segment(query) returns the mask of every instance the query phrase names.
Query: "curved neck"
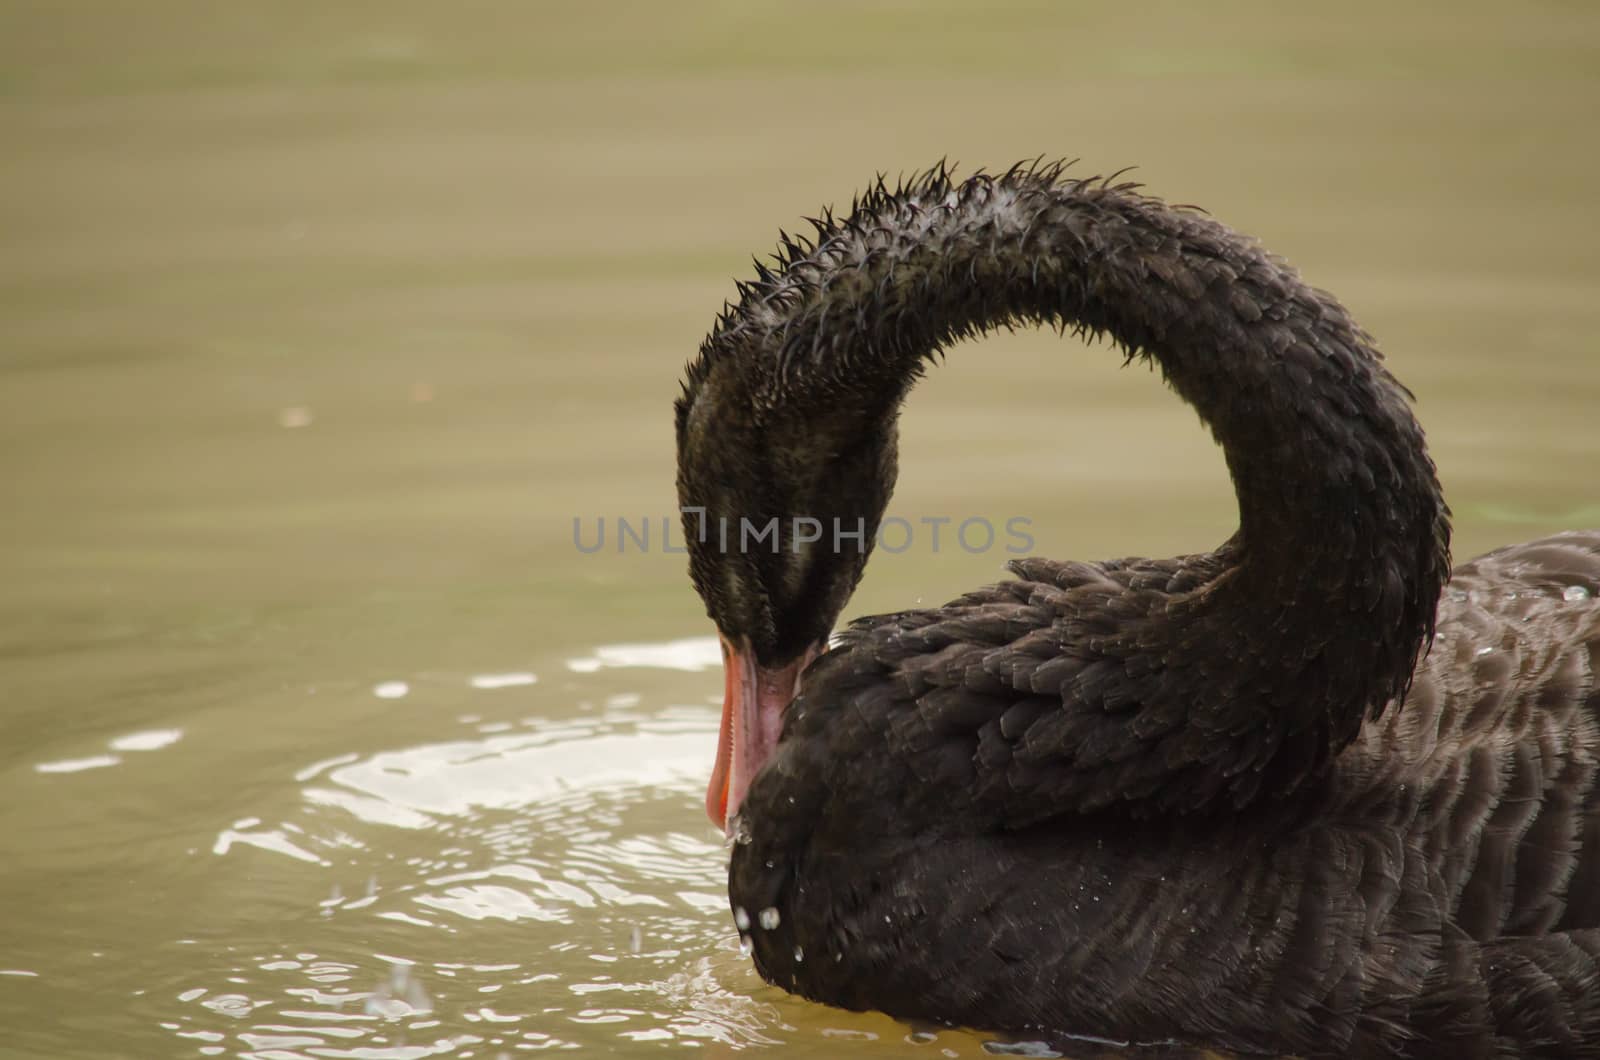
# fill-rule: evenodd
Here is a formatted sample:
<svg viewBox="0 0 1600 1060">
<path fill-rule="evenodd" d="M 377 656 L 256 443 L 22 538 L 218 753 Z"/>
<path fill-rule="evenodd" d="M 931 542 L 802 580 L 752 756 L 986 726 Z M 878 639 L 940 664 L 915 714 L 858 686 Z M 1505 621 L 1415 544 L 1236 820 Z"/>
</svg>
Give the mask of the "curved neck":
<svg viewBox="0 0 1600 1060">
<path fill-rule="evenodd" d="M 1218 636 L 1252 637 L 1251 680 L 1226 683 L 1259 695 L 1274 727 L 1317 731 L 1320 760 L 1352 739 L 1364 716 L 1405 690 L 1448 571 L 1448 515 L 1405 390 L 1389 375 L 1371 341 L 1332 297 L 1306 285 L 1290 267 L 1219 223 L 1109 183 L 1061 180 L 1058 166 L 952 181 L 940 170 L 893 192 L 880 184 L 843 220 L 821 219 L 815 243 L 787 239 L 777 268 L 742 289 L 690 369 L 690 385 L 738 380 L 753 421 L 775 435 L 798 423 L 876 425 L 888 418 L 933 355 L 959 338 L 1024 321 L 1111 338 L 1129 354 L 1156 362 L 1170 386 L 1196 409 L 1223 449 L 1240 505 L 1240 533 L 1217 554 L 1223 574 L 1169 615 L 1172 639 L 1183 621 L 1205 621 Z"/>
</svg>

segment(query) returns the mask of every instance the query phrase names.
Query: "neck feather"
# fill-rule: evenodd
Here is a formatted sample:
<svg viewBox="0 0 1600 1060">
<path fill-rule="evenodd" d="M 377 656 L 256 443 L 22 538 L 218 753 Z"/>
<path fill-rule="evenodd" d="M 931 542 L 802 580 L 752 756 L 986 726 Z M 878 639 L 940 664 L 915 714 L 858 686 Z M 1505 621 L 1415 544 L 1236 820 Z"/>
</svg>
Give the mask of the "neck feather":
<svg viewBox="0 0 1600 1060">
<path fill-rule="evenodd" d="M 1389 374 L 1371 340 L 1330 295 L 1307 286 L 1291 267 L 1220 224 L 1109 182 L 1065 180 L 1053 165 L 954 182 L 942 169 L 893 190 L 881 184 L 840 220 L 825 214 L 813 240 L 786 239 L 776 267 L 742 288 L 691 366 L 680 418 L 690 415 L 694 392 L 710 381 L 738 387 L 753 421 L 774 430 L 815 417 L 892 420 L 903 397 L 934 354 L 961 338 L 1018 323 L 1037 323 L 1113 340 L 1130 357 L 1154 361 L 1171 387 L 1196 410 L 1224 450 L 1240 508 L 1240 532 L 1218 552 L 1220 576 L 1171 614 L 1170 639 L 1195 633 L 1252 638 L 1265 658 L 1251 676 L 1273 727 L 1315 733 L 1311 756 L 1322 761 L 1352 739 L 1363 718 L 1405 691 L 1448 572 L 1448 515 L 1406 392 Z M 1229 707 L 1242 725 L 1263 723 L 1235 702 Z"/>
</svg>

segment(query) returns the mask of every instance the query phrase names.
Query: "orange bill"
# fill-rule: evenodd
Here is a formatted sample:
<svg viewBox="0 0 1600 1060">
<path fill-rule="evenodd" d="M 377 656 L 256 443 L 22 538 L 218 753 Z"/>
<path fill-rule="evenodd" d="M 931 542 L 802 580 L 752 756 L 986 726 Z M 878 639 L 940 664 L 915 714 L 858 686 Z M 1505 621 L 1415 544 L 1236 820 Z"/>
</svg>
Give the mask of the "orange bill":
<svg viewBox="0 0 1600 1060">
<path fill-rule="evenodd" d="M 736 645 L 723 636 L 721 640 L 725 680 L 724 701 L 717 755 L 706 798 L 706 810 L 713 823 L 726 831 L 736 814 L 755 775 L 774 752 L 781 734 L 784 712 L 798 693 L 801 674 L 809 663 L 826 648 L 825 641 L 812 646 L 790 664 L 776 668 L 762 667 L 745 641 Z"/>
</svg>

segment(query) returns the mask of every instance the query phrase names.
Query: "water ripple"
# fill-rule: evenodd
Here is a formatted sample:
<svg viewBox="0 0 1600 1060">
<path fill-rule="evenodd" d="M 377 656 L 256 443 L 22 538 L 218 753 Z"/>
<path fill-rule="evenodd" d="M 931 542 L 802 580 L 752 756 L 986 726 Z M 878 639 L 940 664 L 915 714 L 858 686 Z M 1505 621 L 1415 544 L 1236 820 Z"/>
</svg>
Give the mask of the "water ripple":
<svg viewBox="0 0 1600 1060">
<path fill-rule="evenodd" d="M 705 822 L 700 798 L 715 739 L 716 710 L 651 700 L 634 673 L 608 677 L 600 670 L 645 668 L 696 675 L 678 686 L 706 696 L 698 668 L 717 659 L 714 639 L 599 648 L 558 681 L 407 678 L 407 704 L 437 712 L 439 739 L 414 746 L 332 754 L 327 747 L 284 770 L 293 809 L 259 812 L 221 824 L 205 856 L 244 889 L 299 897 L 260 932 L 258 945 L 209 945 L 204 938 L 182 940 L 193 950 L 193 974 L 172 985 L 158 1023 L 202 1055 L 236 1055 L 256 1060 L 512 1055 L 547 1049 L 631 1049 L 692 1044 L 737 1048 L 778 1044 L 823 1056 L 905 1046 L 905 1029 L 880 1016 L 859 1016 L 822 1009 L 763 986 L 740 950 L 726 899 L 724 840 Z M 483 716 L 484 688 L 494 685 L 493 704 L 534 714 Z M 936 1056 L 972 1039 L 942 1031 Z M 371 685 L 352 685 L 351 698 L 371 696 Z"/>
</svg>

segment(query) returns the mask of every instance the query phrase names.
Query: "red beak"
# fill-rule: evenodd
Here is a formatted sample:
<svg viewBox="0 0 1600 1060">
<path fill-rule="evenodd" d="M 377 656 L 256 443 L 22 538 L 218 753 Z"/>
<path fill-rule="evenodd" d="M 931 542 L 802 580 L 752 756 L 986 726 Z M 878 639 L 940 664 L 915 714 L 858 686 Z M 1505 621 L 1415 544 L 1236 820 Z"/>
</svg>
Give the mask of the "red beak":
<svg viewBox="0 0 1600 1060">
<path fill-rule="evenodd" d="M 781 733 L 783 712 L 798 693 L 802 671 L 826 648 L 825 640 L 809 648 L 792 663 L 774 670 L 761 666 L 745 640 L 736 645 L 721 636 L 725 681 L 724 702 L 717 756 L 706 798 L 706 810 L 712 822 L 725 831 L 742 802 L 752 779 L 775 750 Z"/>
</svg>

